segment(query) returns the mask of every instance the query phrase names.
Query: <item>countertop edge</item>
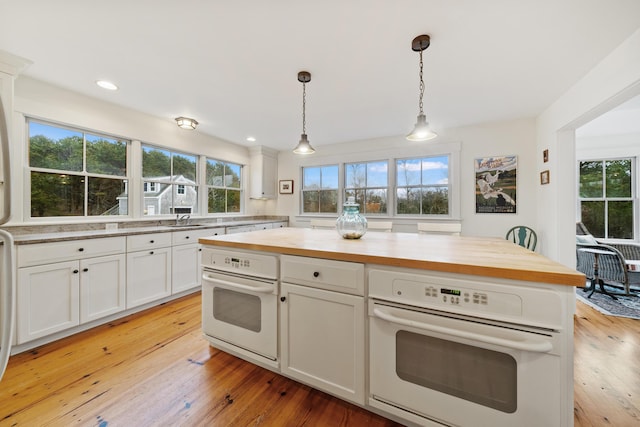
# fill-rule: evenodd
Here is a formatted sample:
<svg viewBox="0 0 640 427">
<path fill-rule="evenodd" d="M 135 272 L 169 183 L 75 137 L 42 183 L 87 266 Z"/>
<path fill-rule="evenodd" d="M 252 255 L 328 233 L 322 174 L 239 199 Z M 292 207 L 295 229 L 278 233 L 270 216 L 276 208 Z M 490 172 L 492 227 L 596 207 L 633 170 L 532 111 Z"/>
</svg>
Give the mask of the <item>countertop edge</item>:
<svg viewBox="0 0 640 427">
<path fill-rule="evenodd" d="M 395 267 L 399 267 L 489 277 L 568 286 L 585 286 L 585 276 L 579 272 L 571 273 L 550 272 L 537 270 L 523 269 L 443 262 L 390 257 L 376 255 L 338 252 L 301 248 L 253 243 L 237 242 L 209 239 L 205 237 L 198 240 L 201 244 L 227 247 L 232 248 L 268 252 L 289 255 L 293 255 L 370 264 L 376 264 Z"/>
<path fill-rule="evenodd" d="M 156 226 L 147 226 L 124 228 L 119 228 L 111 230 L 102 229 L 98 230 L 66 231 L 45 233 L 23 234 L 14 235 L 13 238 L 15 245 L 24 245 L 65 241 L 99 238 L 121 237 L 144 234 L 178 232 L 187 231 L 210 230 L 256 224 L 281 222 L 286 220 L 248 220 L 246 221 L 241 221 L 217 223 L 203 223 L 181 226 L 162 225 Z"/>
</svg>

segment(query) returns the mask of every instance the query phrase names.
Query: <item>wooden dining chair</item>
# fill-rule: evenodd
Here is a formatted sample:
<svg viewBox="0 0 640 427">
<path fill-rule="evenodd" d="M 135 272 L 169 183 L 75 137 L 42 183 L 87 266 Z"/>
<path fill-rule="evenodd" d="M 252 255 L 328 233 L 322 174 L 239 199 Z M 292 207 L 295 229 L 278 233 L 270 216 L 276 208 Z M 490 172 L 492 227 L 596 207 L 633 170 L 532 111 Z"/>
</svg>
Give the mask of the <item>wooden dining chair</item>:
<svg viewBox="0 0 640 427">
<path fill-rule="evenodd" d="M 427 222 L 417 222 L 418 234 L 441 234 L 448 235 L 459 236 L 461 232 L 461 223 Z"/>
<path fill-rule="evenodd" d="M 513 226 L 507 233 L 505 238 L 510 241 L 534 252 L 537 244 L 537 235 L 535 231 L 531 228 L 527 226 Z"/>
<path fill-rule="evenodd" d="M 336 225 L 336 220 L 334 219 L 312 219 L 310 222 L 311 228 L 316 229 L 335 229 Z"/>
<path fill-rule="evenodd" d="M 392 231 L 393 223 L 392 221 L 368 221 L 367 224 L 367 230 L 370 231 L 391 232 Z"/>
</svg>

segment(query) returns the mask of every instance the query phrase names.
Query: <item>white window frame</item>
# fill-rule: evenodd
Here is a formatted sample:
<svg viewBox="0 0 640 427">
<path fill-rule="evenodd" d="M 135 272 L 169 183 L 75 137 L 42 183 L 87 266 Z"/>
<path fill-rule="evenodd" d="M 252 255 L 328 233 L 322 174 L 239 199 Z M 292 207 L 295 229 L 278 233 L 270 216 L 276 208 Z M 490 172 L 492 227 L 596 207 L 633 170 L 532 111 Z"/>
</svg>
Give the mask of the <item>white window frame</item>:
<svg viewBox="0 0 640 427">
<path fill-rule="evenodd" d="M 341 207 L 344 202 L 344 163 L 364 163 L 385 159 L 389 161 L 389 168 L 388 173 L 389 179 L 387 209 L 387 215 L 376 215 L 376 219 L 388 218 L 400 222 L 413 223 L 417 220 L 427 219 L 437 221 L 460 221 L 461 217 L 461 159 L 461 142 L 444 142 L 438 143 L 419 144 L 414 147 L 395 149 L 388 149 L 352 152 L 326 156 L 302 158 L 299 164 L 299 182 L 303 183 L 303 167 L 317 167 L 335 164 L 339 164 L 338 214 L 341 214 Z M 396 215 L 395 182 L 396 177 L 395 160 L 402 158 L 418 158 L 443 156 L 449 155 L 449 215 Z M 298 217 L 304 222 L 313 217 L 336 217 L 336 214 L 302 213 L 302 184 L 297 194 L 299 199 L 299 212 Z"/>
<path fill-rule="evenodd" d="M 128 191 L 132 173 L 131 166 L 132 140 L 130 139 L 99 131 L 28 116 L 24 116 L 25 124 L 25 131 L 24 138 L 25 142 L 24 173 L 25 185 L 24 210 L 23 215 L 30 222 L 52 221 L 53 220 L 63 222 L 83 220 L 87 222 L 124 219 L 133 217 L 133 211 L 131 205 L 131 195 Z M 69 175 L 84 177 L 84 215 L 74 215 L 35 217 L 31 215 L 31 172 L 39 172 L 56 174 L 65 173 Z M 29 157 L 30 143 L 30 126 L 31 122 L 76 132 L 83 133 L 83 171 L 67 171 L 31 166 Z M 86 134 L 119 140 L 126 143 L 125 164 L 126 172 L 125 176 L 91 173 L 86 171 L 86 143 Z M 88 183 L 88 178 L 103 178 L 123 181 L 124 190 L 127 195 L 127 214 L 110 216 L 96 215 L 88 215 L 89 192 Z"/>
<path fill-rule="evenodd" d="M 203 156 L 204 172 L 202 179 L 204 191 L 203 192 L 203 214 L 209 216 L 234 215 L 243 214 L 245 210 L 245 192 L 244 188 L 246 179 L 245 175 L 246 171 L 246 165 L 240 163 L 207 156 Z M 210 185 L 207 181 L 206 169 L 207 169 L 209 160 L 222 163 L 226 166 L 228 164 L 240 167 L 239 178 L 239 187 L 227 187 L 224 181 L 222 186 Z M 225 202 L 225 212 L 209 212 L 209 208 L 208 204 L 209 200 L 209 189 L 218 189 L 228 191 L 239 191 L 240 207 L 239 212 L 229 212 Z"/>
</svg>

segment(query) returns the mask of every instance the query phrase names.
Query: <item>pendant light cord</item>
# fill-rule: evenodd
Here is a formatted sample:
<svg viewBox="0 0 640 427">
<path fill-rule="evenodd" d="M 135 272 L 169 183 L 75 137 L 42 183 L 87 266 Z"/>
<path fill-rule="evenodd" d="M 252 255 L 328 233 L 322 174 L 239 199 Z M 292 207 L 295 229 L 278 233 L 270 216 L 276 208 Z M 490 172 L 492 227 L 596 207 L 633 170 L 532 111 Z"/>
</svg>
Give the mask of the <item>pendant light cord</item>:
<svg viewBox="0 0 640 427">
<path fill-rule="evenodd" d="M 303 128 L 302 133 L 306 135 L 306 84 L 307 83 L 303 82 L 303 91 L 302 110 Z"/>
<path fill-rule="evenodd" d="M 420 50 L 419 55 L 420 59 L 419 64 L 420 72 L 419 70 L 420 84 L 420 89 L 419 106 L 419 110 L 420 114 L 423 114 L 423 99 L 424 91 L 425 87 L 423 77 L 423 50 Z"/>
</svg>

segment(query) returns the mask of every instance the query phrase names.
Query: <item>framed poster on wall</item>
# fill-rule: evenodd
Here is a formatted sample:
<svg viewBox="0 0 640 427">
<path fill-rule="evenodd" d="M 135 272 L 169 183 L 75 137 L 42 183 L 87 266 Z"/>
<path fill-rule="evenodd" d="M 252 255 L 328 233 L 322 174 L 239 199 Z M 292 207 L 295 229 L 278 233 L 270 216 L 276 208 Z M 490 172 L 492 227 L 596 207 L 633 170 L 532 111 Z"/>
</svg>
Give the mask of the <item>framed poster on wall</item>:
<svg viewBox="0 0 640 427">
<path fill-rule="evenodd" d="M 513 155 L 509 156 L 501 156 L 487 157 L 475 159 L 475 169 L 476 189 L 475 193 L 476 203 L 476 213 L 516 213 L 517 209 L 516 201 L 517 177 L 517 156 Z"/>
</svg>

